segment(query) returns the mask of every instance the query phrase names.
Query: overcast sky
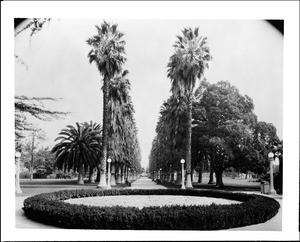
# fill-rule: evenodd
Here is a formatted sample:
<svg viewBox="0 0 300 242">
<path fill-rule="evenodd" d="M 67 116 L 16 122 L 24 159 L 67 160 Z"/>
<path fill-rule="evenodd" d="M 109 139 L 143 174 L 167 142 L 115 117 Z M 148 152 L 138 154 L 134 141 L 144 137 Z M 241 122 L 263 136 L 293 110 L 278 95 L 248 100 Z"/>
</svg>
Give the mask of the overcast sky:
<svg viewBox="0 0 300 242">
<path fill-rule="evenodd" d="M 200 35 L 208 37 L 208 42 L 213 58 L 210 69 L 205 72 L 205 76 L 211 84 L 221 80 L 227 80 L 238 88 L 243 95 L 248 94 L 253 100 L 258 120 L 273 123 L 277 129 L 278 135 L 282 139 L 282 127 L 283 113 L 282 109 L 283 97 L 282 87 L 283 83 L 283 36 L 267 22 L 259 20 L 133 20 L 106 19 L 110 22 L 117 23 L 120 31 L 125 34 L 127 61 L 124 67 L 129 70 L 129 78 L 132 86 L 131 90 L 142 153 L 142 167 L 147 165 L 152 141 L 155 135 L 155 130 L 161 104 L 170 96 L 170 81 L 167 77 L 166 67 L 169 59 L 174 50 L 172 46 L 184 27 L 199 27 Z M 102 84 L 102 79 L 95 65 L 88 62 L 87 54 L 90 48 L 86 43 L 87 39 L 97 33 L 94 25 L 100 25 L 104 19 L 54 19 L 48 24 L 30 40 L 28 30 L 15 37 L 15 53 L 28 65 L 28 70 L 22 65 L 15 63 L 15 94 L 31 96 L 50 96 L 64 99 L 48 107 L 58 110 L 73 112 L 63 120 L 58 120 L 51 122 L 34 122 L 45 130 L 49 138 L 45 145 L 53 145 L 59 131 L 69 124 L 91 120 L 102 123 L 102 93 L 100 89 Z"/>
</svg>

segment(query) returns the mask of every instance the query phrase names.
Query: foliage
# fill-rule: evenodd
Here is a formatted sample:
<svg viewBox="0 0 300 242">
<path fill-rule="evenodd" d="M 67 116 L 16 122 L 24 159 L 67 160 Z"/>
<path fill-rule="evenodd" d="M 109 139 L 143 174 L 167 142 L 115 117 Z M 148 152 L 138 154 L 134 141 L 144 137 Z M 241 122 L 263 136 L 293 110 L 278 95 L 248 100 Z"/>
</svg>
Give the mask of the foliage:
<svg viewBox="0 0 300 242">
<path fill-rule="evenodd" d="M 149 158 L 151 161 L 151 165 L 150 172 L 157 170 L 161 168 L 164 170 L 168 170 L 170 166 L 174 169 L 180 168 L 179 163 L 180 159 L 185 156 L 186 129 L 187 122 L 186 113 L 186 102 L 183 97 L 177 98 L 171 96 L 168 100 L 164 102 L 162 106 L 161 106 L 159 119 L 156 128 L 156 136 L 152 143 L 152 147 Z"/>
<path fill-rule="evenodd" d="M 206 190 L 157 189 L 153 190 L 132 190 L 130 189 L 118 190 L 81 189 L 83 190 L 67 190 L 33 196 L 24 200 L 24 205 L 23 209 L 26 216 L 33 220 L 43 223 L 65 228 L 80 229 L 99 229 L 132 230 L 217 230 L 238 227 L 265 222 L 277 214 L 280 205 L 276 200 L 263 196 L 241 193 L 234 193 Z M 170 195 L 193 196 L 221 198 L 240 201 L 243 203 L 228 205 L 218 205 L 214 204 L 207 206 L 165 206 L 161 207 L 155 206 L 141 208 L 117 206 L 109 207 L 100 207 L 70 204 L 63 202 L 63 200 L 82 197 L 107 196 L 117 196 L 120 195 Z"/>
<path fill-rule="evenodd" d="M 276 134 L 276 128 L 271 124 L 257 120 L 257 118 L 253 111 L 254 107 L 253 101 L 249 96 L 240 94 L 238 89 L 227 81 L 221 81 L 214 84 L 210 84 L 204 79 L 196 90 L 192 113 L 192 140 L 191 149 L 192 167 L 197 169 L 199 173 L 205 165 L 207 172 L 210 166 L 216 174 L 217 178 L 217 185 L 223 186 L 222 177 L 222 172 L 227 168 L 232 167 L 241 172 L 251 171 L 260 174 L 266 173 L 269 166 L 267 155 L 270 151 L 273 144 L 278 144 L 279 140 Z M 176 106 L 175 102 L 170 102 L 171 97 L 166 106 L 165 102 L 157 126 L 157 135 L 153 141 L 151 153 L 149 159 L 150 172 L 173 163 L 173 158 L 176 154 L 174 147 L 182 147 L 182 143 L 185 139 L 184 132 L 187 122 L 184 115 L 187 109 L 187 104 L 185 99 L 178 102 L 180 106 Z M 178 171 L 179 160 L 177 156 L 173 164 L 174 168 Z M 180 115 L 178 110 L 182 110 Z"/>
<path fill-rule="evenodd" d="M 33 18 L 29 23 L 20 30 L 19 31 L 15 33 L 15 37 L 24 31 L 30 28 L 31 32 L 30 33 L 30 38 L 35 34 L 40 31 L 42 30 L 43 26 L 45 23 L 49 23 L 51 20 L 51 18 Z"/>
<path fill-rule="evenodd" d="M 91 121 L 90 124 L 86 122 L 82 124 L 76 123 L 76 127 L 69 125 L 59 133 L 59 135 L 54 141 L 61 141 L 53 147 L 52 152 L 55 153 L 55 166 L 64 171 L 72 169 L 74 171 L 79 171 L 82 165 L 95 167 L 97 165 L 101 152 L 101 129 L 100 125 Z"/>
<path fill-rule="evenodd" d="M 192 187 L 191 180 L 191 147 L 192 125 L 192 109 L 193 93 L 196 82 L 197 79 L 201 80 L 205 69 L 209 67 L 208 63 L 212 58 L 210 54 L 210 50 L 207 44 L 207 38 L 199 35 L 199 28 L 192 29 L 190 28 L 185 28 L 182 32 L 183 36 L 177 36 L 178 40 L 174 43 L 175 50 L 174 54 L 170 58 L 168 65 L 168 76 L 171 80 L 171 92 L 176 97 L 182 97 L 186 98 L 187 108 L 186 115 L 187 119 L 186 134 L 186 153 L 187 187 Z"/>
<path fill-rule="evenodd" d="M 25 131 L 34 131 L 35 129 L 30 122 L 26 121 L 27 117 L 25 116 L 29 115 L 40 120 L 46 121 L 50 121 L 54 119 L 59 119 L 70 113 L 68 112 L 54 111 L 49 109 L 45 107 L 45 102 L 55 102 L 59 100 L 59 99 L 48 97 L 35 97 L 19 96 L 15 96 L 15 130 L 16 140 L 18 140 L 25 137 L 23 133 Z"/>
<path fill-rule="evenodd" d="M 103 94 L 103 126 L 102 145 L 101 162 L 99 167 L 102 174 L 105 174 L 106 170 L 107 151 L 108 141 L 107 133 L 108 131 L 109 122 L 108 118 L 109 112 L 108 100 L 109 96 L 109 83 L 116 74 L 121 72 L 122 66 L 126 60 L 125 55 L 125 42 L 122 38 L 124 34 L 117 29 L 117 24 L 110 24 L 104 21 L 99 28 L 96 24 L 97 34 L 87 40 L 87 44 L 92 47 L 92 48 L 88 54 L 88 58 L 90 63 L 95 63 L 100 73 L 103 77 L 103 88 L 102 86 Z"/>
<path fill-rule="evenodd" d="M 130 87 L 130 82 L 127 77 L 128 73 L 127 69 L 119 74 L 114 77 L 109 83 L 109 98 L 108 107 L 109 119 L 110 126 L 108 130 L 108 155 L 113 161 L 118 163 L 118 165 L 125 164 L 129 167 L 133 168 L 136 170 L 140 170 L 140 149 L 137 137 L 137 131 L 136 124 L 134 118 L 134 109 L 130 94 L 129 95 Z"/>
</svg>

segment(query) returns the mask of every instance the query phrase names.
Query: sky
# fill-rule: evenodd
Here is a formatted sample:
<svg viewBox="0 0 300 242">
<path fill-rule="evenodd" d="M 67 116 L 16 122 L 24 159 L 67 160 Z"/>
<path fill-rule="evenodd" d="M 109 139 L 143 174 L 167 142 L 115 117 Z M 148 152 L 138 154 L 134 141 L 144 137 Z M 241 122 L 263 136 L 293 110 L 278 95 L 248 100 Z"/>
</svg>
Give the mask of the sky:
<svg viewBox="0 0 300 242">
<path fill-rule="evenodd" d="M 149 19 L 139 20 L 105 19 L 111 23 L 117 23 L 119 30 L 125 34 L 123 38 L 126 42 L 126 51 L 127 61 L 123 67 L 129 71 L 129 79 L 131 83 L 131 94 L 135 110 L 135 116 L 142 153 L 142 166 L 147 167 L 152 141 L 155 135 L 155 129 L 159 114 L 160 106 L 170 95 L 170 81 L 167 77 L 167 63 L 174 50 L 173 44 L 184 27 L 199 27 L 199 34 L 207 37 L 213 59 L 209 69 L 205 71 L 204 75 L 211 84 L 223 80 L 227 80 L 238 88 L 241 94 L 250 96 L 253 100 L 255 106 L 254 111 L 259 120 L 274 124 L 277 129 L 278 136 L 282 139 L 283 123 L 283 36 L 267 22 L 260 20 L 167 20 Z M 61 19 L 52 20 L 30 39 L 30 31 L 24 31 L 15 38 L 15 52 L 26 64 L 28 68 L 15 61 L 15 95 L 63 98 L 56 103 L 45 103 L 49 109 L 72 112 L 65 119 L 46 122 L 29 119 L 47 132 L 48 139 L 43 145 L 53 146 L 58 133 L 67 125 L 92 120 L 102 124 L 102 77 L 94 64 L 90 64 L 87 57 L 90 48 L 86 43 L 87 39 L 96 34 L 95 25 L 100 25 L 104 19 Z"/>
</svg>

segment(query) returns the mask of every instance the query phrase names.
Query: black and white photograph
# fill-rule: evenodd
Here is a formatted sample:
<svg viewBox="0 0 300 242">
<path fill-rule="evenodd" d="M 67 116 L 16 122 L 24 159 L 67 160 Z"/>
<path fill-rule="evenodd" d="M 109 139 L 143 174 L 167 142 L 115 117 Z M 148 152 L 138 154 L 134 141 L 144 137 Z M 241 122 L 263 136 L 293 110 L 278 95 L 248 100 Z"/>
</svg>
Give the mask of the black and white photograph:
<svg viewBox="0 0 300 242">
<path fill-rule="evenodd" d="M 1 44 L 1 60 L 9 56 L 7 64 L 2 62 L 1 121 L 2 139 L 1 172 L 1 220 L 7 220 L 4 240 L 67 240 L 121 240 L 167 241 L 178 240 L 297 240 L 299 233 L 299 24 L 299 9 L 295 10 L 299 2 L 268 1 L 263 4 L 256 2 L 230 3 L 184 2 L 122 2 L 35 3 L 31 2 L 3 4 L 8 11 L 1 19 L 7 20 L 2 32 L 9 30 L 8 45 Z"/>
</svg>

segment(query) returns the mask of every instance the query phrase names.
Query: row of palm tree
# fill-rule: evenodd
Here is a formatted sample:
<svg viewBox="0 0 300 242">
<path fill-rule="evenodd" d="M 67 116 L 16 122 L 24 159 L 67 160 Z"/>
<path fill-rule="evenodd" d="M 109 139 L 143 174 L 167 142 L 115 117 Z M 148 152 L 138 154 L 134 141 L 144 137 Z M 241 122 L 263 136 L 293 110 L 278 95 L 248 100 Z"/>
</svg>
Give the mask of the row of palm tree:
<svg viewBox="0 0 300 242">
<path fill-rule="evenodd" d="M 182 36 L 177 36 L 178 39 L 174 45 L 175 50 L 168 63 L 168 76 L 171 80 L 171 89 L 172 95 L 176 98 L 185 98 L 187 107 L 186 117 L 187 121 L 186 130 L 186 145 L 185 149 L 187 177 L 186 184 L 187 189 L 192 187 L 191 176 L 191 148 L 192 126 L 192 104 L 194 97 L 194 90 L 197 80 L 202 80 L 205 69 L 209 67 L 208 63 L 210 62 L 212 58 L 209 47 L 207 45 L 207 37 L 202 37 L 199 33 L 199 29 L 198 27 L 193 30 L 192 28 L 184 28 L 182 32 Z"/>
<path fill-rule="evenodd" d="M 86 124 L 76 124 L 77 128 L 68 125 L 68 129 L 61 132 L 59 137 L 62 141 L 53 148 L 53 152 L 56 152 L 57 164 L 59 168 L 66 166 L 81 173 L 83 167 L 90 167 L 91 173 L 96 166 L 100 174 L 98 187 L 103 188 L 107 188 L 107 180 L 106 176 L 107 170 L 107 160 L 109 157 L 112 161 L 112 186 L 115 182 L 115 174 L 117 174 L 117 182 L 124 182 L 125 173 L 129 170 L 141 171 L 141 159 L 140 148 L 137 136 L 137 129 L 134 117 L 134 109 L 130 94 L 130 82 L 127 77 L 129 72 L 122 67 L 126 60 L 125 53 L 125 41 L 121 38 L 125 35 L 117 29 L 117 24 L 110 24 L 104 21 L 100 27 L 96 25 L 97 34 L 87 40 L 87 44 L 92 47 L 88 55 L 89 63 L 95 63 L 103 81 L 102 89 L 103 93 L 103 118 L 102 129 L 97 123 L 97 137 L 93 132 L 96 130 L 92 128 L 92 134 Z M 77 141 L 87 149 L 92 149 L 93 156 L 87 156 L 85 151 L 80 146 L 75 144 Z M 72 138 L 70 142 L 70 134 L 78 135 L 77 139 Z M 67 156 L 72 160 L 66 159 L 71 162 L 64 161 Z M 79 183 L 83 182 L 80 175 Z M 94 127 L 94 123 L 89 124 Z M 89 143 L 92 139 L 93 143 Z"/>
<path fill-rule="evenodd" d="M 149 170 L 161 174 L 155 178 L 162 178 L 161 172 L 164 174 L 164 179 L 173 180 L 172 172 L 179 172 L 176 179 L 180 178 L 180 165 L 179 161 L 185 157 L 186 177 L 186 188 L 192 188 L 192 168 L 202 172 L 205 164 L 205 168 L 210 171 L 210 183 L 213 182 L 213 171 L 216 175 L 216 186 L 223 187 L 222 174 L 225 169 L 232 167 L 242 172 L 252 171 L 261 174 L 266 172 L 268 164 L 267 154 L 271 146 L 280 142 L 276 134 L 276 128 L 271 124 L 257 121 L 257 117 L 253 112 L 254 107 L 252 99 L 246 95 L 241 95 L 236 87 L 232 86 L 228 81 L 221 81 L 216 84 L 210 84 L 203 78 L 204 70 L 209 67 L 209 63 L 212 59 L 207 43 L 207 38 L 199 36 L 199 28 L 192 29 L 188 28 L 182 31 L 182 36 L 177 36 L 178 40 L 174 43 L 175 51 L 170 58 L 168 65 L 168 76 L 171 80 L 171 95 L 168 100 L 163 103 L 156 129 L 156 135 L 153 141 L 149 159 Z M 195 91 L 196 81 L 200 82 Z"/>
</svg>

